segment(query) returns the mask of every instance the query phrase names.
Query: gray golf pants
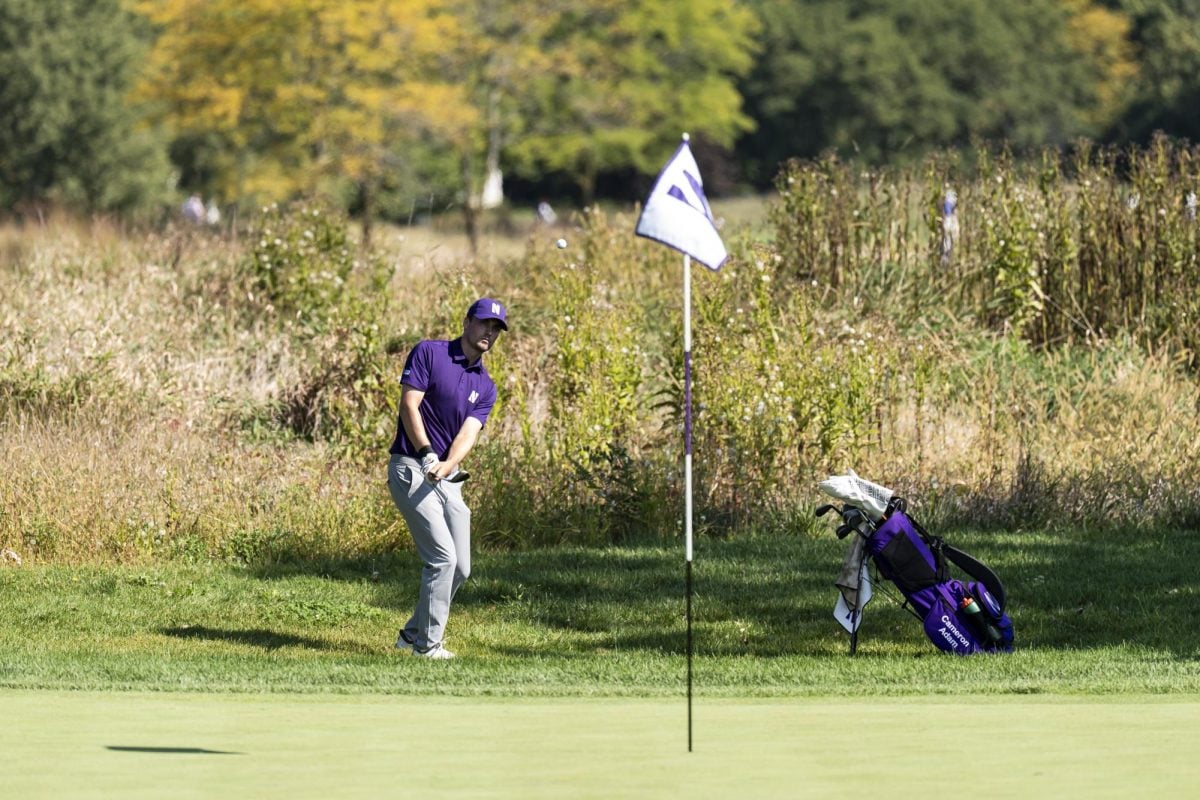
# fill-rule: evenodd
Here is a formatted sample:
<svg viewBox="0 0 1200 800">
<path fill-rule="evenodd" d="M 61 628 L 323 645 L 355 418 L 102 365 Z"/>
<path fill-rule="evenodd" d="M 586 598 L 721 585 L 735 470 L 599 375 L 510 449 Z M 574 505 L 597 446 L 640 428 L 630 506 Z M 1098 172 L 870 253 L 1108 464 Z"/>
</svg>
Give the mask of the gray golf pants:
<svg viewBox="0 0 1200 800">
<path fill-rule="evenodd" d="M 420 592 L 415 611 L 404 627 L 405 636 L 423 650 L 442 642 L 453 596 L 470 575 L 470 511 L 462 499 L 462 483 L 430 482 L 422 474 L 417 459 L 392 454 L 388 469 L 388 485 L 393 501 L 404 517 L 423 565 Z"/>
</svg>

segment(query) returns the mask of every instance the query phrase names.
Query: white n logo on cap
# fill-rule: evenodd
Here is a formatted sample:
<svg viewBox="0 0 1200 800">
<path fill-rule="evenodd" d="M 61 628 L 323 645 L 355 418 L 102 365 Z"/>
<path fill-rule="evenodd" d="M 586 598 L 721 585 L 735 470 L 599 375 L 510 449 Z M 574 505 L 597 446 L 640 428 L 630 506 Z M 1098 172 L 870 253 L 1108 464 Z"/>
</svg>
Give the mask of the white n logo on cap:
<svg viewBox="0 0 1200 800">
<path fill-rule="evenodd" d="M 492 313 L 496 314 L 500 314 L 500 307 L 499 303 L 491 303 L 491 309 Z"/>
</svg>

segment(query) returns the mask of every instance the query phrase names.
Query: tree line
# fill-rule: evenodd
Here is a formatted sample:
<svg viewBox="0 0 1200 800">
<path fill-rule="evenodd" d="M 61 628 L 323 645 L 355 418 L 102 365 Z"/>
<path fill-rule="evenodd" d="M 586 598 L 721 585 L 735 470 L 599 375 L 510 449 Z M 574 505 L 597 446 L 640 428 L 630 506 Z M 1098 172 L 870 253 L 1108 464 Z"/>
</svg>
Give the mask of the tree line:
<svg viewBox="0 0 1200 800">
<path fill-rule="evenodd" d="M 834 151 L 867 163 L 893 163 L 985 138 L 1022 149 L 1064 145 L 1084 136 L 1104 143 L 1146 141 L 1156 131 L 1193 139 L 1200 128 L 1200 9 L 1191 0 L 947 0 L 934 4 L 910 0 L 154 0 L 5 0 L 0 5 L 0 212 L 28 215 L 55 206 L 90 212 L 146 213 L 174 207 L 184 193 L 197 192 L 228 206 L 251 206 L 316 193 L 365 218 L 411 219 L 418 209 L 458 207 L 473 231 L 488 200 L 489 180 L 501 174 L 518 198 L 566 197 L 576 203 L 639 197 L 686 129 L 714 193 L 769 186 L 783 160 Z"/>
</svg>

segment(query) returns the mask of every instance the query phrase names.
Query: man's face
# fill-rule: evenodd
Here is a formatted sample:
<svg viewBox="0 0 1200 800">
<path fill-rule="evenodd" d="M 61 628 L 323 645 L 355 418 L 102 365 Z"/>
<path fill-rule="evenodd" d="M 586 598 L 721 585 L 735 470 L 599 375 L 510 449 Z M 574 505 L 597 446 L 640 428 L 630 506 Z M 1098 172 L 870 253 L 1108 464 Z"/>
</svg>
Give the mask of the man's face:
<svg viewBox="0 0 1200 800">
<path fill-rule="evenodd" d="M 480 352 L 487 352 L 498 339 L 503 330 L 502 324 L 499 320 L 493 319 L 468 318 L 464 327 L 464 340 Z"/>
</svg>

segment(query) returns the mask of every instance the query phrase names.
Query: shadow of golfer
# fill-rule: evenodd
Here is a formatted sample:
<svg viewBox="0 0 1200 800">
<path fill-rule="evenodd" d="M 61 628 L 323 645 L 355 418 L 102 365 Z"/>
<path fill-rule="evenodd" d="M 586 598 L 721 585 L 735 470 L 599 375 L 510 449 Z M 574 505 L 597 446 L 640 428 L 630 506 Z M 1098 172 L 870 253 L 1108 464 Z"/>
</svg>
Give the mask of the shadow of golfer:
<svg viewBox="0 0 1200 800">
<path fill-rule="evenodd" d="M 231 629 L 216 629 L 203 626 L 188 626 L 163 629 L 162 634 L 183 639 L 200 639 L 212 641 L 221 641 L 245 644 L 271 650 L 292 646 L 320 650 L 332 650 L 336 647 L 325 640 L 281 633 L 264 629 L 235 630 Z"/>
<path fill-rule="evenodd" d="M 164 754 L 201 754 L 224 755 L 242 755 L 243 753 L 232 751 L 225 751 L 194 747 L 163 747 L 106 745 L 105 748 L 110 751 Z"/>
</svg>

